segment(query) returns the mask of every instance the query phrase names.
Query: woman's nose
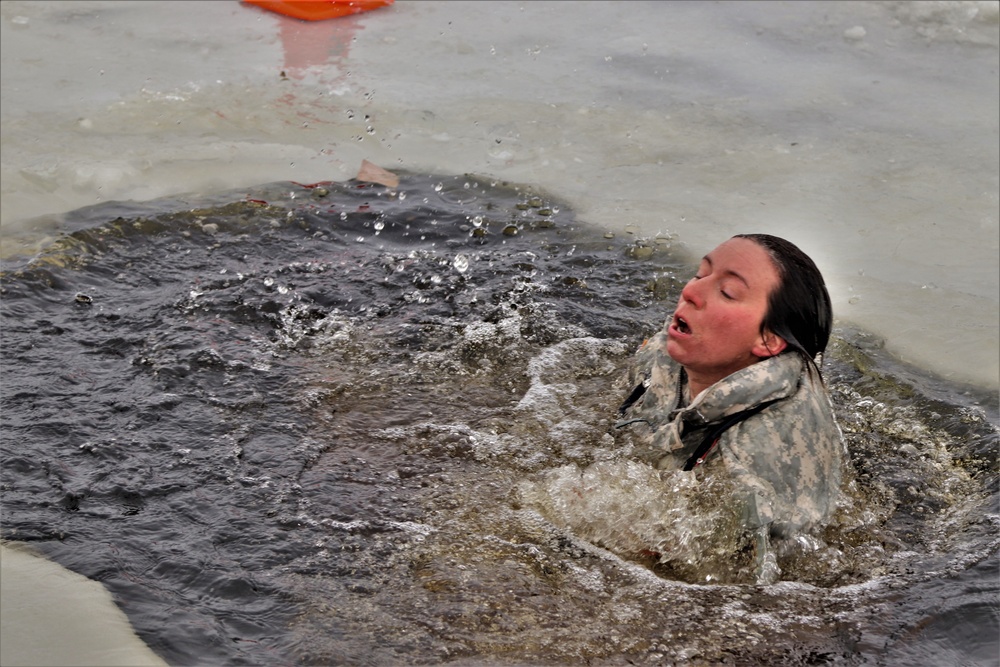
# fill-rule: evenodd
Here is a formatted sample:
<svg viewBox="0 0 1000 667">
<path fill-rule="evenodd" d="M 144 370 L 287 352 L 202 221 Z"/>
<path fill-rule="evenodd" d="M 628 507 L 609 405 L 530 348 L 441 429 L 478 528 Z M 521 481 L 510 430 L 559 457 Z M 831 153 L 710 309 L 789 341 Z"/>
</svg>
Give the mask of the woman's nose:
<svg viewBox="0 0 1000 667">
<path fill-rule="evenodd" d="M 692 304 L 694 307 L 699 308 L 703 305 L 703 296 L 698 285 L 700 281 L 696 278 L 692 278 L 681 291 L 681 298 L 686 301 Z"/>
</svg>

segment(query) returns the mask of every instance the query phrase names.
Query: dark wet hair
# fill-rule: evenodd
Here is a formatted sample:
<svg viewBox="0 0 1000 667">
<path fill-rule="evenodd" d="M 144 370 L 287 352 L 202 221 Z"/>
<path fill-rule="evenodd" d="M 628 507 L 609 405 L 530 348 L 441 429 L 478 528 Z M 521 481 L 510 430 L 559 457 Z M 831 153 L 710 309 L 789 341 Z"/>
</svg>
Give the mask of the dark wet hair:
<svg viewBox="0 0 1000 667">
<path fill-rule="evenodd" d="M 806 362 L 808 368 L 818 370 L 816 358 L 824 352 L 829 341 L 833 320 L 831 301 L 821 273 L 813 261 L 795 245 L 785 239 L 765 234 L 738 234 L 736 238 L 744 238 L 755 242 L 766 250 L 774 263 L 779 276 L 779 286 L 769 295 L 767 311 L 761 325 L 761 333 L 769 331 L 783 338 L 787 344 L 786 351 L 798 353 Z"/>
</svg>

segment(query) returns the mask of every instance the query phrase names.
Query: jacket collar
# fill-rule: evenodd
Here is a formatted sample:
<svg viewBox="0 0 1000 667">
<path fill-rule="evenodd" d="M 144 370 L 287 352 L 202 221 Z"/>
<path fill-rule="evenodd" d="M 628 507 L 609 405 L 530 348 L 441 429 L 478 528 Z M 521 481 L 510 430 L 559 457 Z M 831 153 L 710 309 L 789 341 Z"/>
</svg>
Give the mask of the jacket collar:
<svg viewBox="0 0 1000 667">
<path fill-rule="evenodd" d="M 677 408 L 670 415 L 671 422 L 680 416 L 684 422 L 694 426 L 715 422 L 731 414 L 748 409 L 763 402 L 789 397 L 796 392 L 801 378 L 803 363 L 798 355 L 791 353 L 772 357 L 754 364 L 726 377 L 707 388 L 689 405 Z M 679 401 L 682 383 L 687 382 L 685 372 L 680 368 L 677 396 Z"/>
</svg>

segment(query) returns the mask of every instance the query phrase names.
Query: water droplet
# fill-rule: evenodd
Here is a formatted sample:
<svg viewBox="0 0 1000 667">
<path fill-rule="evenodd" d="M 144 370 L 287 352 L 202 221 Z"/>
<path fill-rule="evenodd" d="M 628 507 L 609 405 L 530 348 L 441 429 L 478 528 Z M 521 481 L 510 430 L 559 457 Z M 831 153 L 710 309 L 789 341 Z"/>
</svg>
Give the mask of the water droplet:
<svg viewBox="0 0 1000 667">
<path fill-rule="evenodd" d="M 443 188 L 443 184 L 439 182 L 434 186 L 434 190 L 437 192 L 440 192 Z"/>
<path fill-rule="evenodd" d="M 381 220 L 377 220 L 374 224 L 374 228 L 375 230 L 380 231 L 384 229 L 385 225 L 385 223 Z"/>
<path fill-rule="evenodd" d="M 465 190 L 466 189 L 470 189 L 470 187 L 471 187 L 469 182 L 465 182 L 463 186 Z"/>
<path fill-rule="evenodd" d="M 365 237 L 363 236 L 358 236 L 357 238 L 356 236 L 356 241 L 360 243 L 365 241 Z"/>
<path fill-rule="evenodd" d="M 270 287 L 273 286 L 274 282 L 273 278 L 269 277 L 265 277 L 267 278 L 264 278 L 263 283 L 266 287 Z"/>
<path fill-rule="evenodd" d="M 341 212 L 340 217 L 340 218 L 342 221 L 347 220 L 348 215 L 347 214 L 346 212 Z"/>
<path fill-rule="evenodd" d="M 367 126 L 366 130 L 369 135 L 374 135 L 375 133 L 375 128 L 371 126 Z"/>
<path fill-rule="evenodd" d="M 472 217 L 471 221 L 475 227 L 481 227 L 483 223 L 483 216 L 479 215 Z"/>
<path fill-rule="evenodd" d="M 349 109 L 346 112 L 348 119 L 353 119 L 355 114 L 353 110 Z"/>
<path fill-rule="evenodd" d="M 464 273 L 468 269 L 469 265 L 469 257 L 463 254 L 460 254 L 455 257 L 453 261 L 453 265 L 454 269 L 460 273 Z"/>
<path fill-rule="evenodd" d="M 399 192 L 398 195 L 398 199 L 401 200 L 405 200 L 406 196 L 406 193 L 404 192 Z"/>
</svg>

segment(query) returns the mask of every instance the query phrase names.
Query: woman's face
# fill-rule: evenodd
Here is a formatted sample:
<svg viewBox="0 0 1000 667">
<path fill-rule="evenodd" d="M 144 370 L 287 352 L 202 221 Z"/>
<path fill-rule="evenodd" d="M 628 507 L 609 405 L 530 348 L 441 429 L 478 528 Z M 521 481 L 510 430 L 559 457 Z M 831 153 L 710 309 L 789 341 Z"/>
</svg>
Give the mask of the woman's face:
<svg viewBox="0 0 1000 667">
<path fill-rule="evenodd" d="M 779 285 L 778 271 L 766 250 L 750 239 L 733 238 L 720 245 L 703 258 L 696 276 L 683 289 L 676 309 L 667 329 L 667 353 L 688 371 L 689 377 L 696 377 L 705 385 L 713 383 L 766 357 L 775 355 L 786 347 L 783 340 L 771 334 L 761 336 L 760 327 L 767 310 L 769 294 Z"/>
</svg>

